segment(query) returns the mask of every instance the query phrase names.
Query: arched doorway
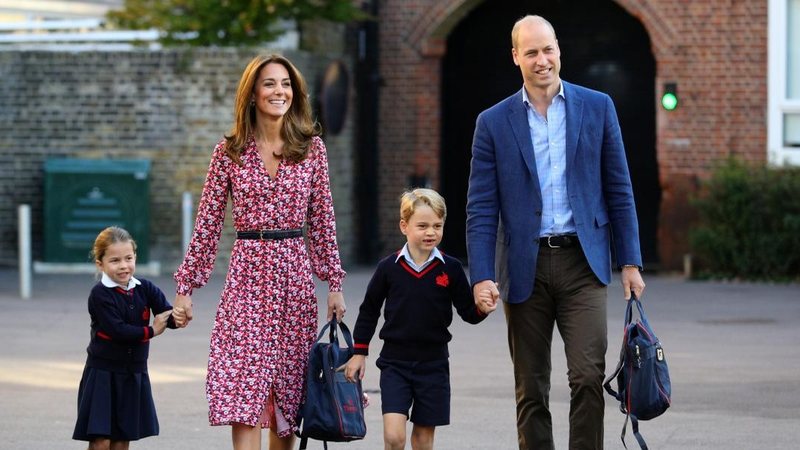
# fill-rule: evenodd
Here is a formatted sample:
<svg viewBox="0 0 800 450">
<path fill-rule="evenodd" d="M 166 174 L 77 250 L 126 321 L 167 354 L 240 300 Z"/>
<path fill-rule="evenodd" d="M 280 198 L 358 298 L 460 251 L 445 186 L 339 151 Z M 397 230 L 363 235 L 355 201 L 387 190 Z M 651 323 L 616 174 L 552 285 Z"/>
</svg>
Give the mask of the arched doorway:
<svg viewBox="0 0 800 450">
<path fill-rule="evenodd" d="M 655 149 L 655 62 L 650 46 L 650 39 L 643 25 L 614 2 L 597 2 L 593 0 L 576 0 L 569 2 L 494 0 L 477 6 L 452 30 L 447 39 L 447 51 L 442 61 L 442 114 L 441 189 L 449 204 L 447 226 L 442 248 L 454 256 L 465 258 L 465 209 L 471 142 L 476 118 L 481 111 L 519 90 L 522 85 L 519 69 L 514 65 L 511 56 L 510 30 L 517 19 L 527 14 L 539 14 L 550 20 L 556 30 L 561 50 L 562 79 L 606 92 L 614 100 L 620 121 L 636 199 L 643 259 L 650 267 L 658 261 L 656 237 L 659 206 L 661 197 Z"/>
</svg>

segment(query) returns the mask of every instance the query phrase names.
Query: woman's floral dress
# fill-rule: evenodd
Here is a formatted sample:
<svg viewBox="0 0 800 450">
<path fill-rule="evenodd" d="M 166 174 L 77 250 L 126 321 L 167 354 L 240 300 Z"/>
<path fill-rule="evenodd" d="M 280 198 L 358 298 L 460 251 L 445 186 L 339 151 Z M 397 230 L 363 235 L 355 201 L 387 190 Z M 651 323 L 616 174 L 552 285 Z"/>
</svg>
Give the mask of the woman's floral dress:
<svg viewBox="0 0 800 450">
<path fill-rule="evenodd" d="M 312 138 L 308 157 L 300 163 L 281 161 L 275 177 L 269 177 L 251 135 L 241 155 L 242 166 L 237 165 L 224 153 L 224 140 L 215 146 L 200 202 L 193 236 L 184 260 L 174 275 L 178 293 L 186 295 L 207 282 L 212 271 L 222 230 L 228 196 L 233 199 L 232 216 L 236 231 L 306 228 L 308 251 L 303 238 L 272 240 L 235 240 L 228 271 L 211 335 L 206 390 L 209 407 L 209 420 L 212 425 L 238 423 L 265 426 L 266 408 L 276 407 L 279 435 L 285 438 L 297 429 L 295 417 L 304 394 L 305 369 L 310 348 L 316 338 L 318 306 L 312 274 L 329 283 L 329 291 L 340 292 L 344 275 L 339 259 L 325 145 L 319 137 Z"/>
</svg>

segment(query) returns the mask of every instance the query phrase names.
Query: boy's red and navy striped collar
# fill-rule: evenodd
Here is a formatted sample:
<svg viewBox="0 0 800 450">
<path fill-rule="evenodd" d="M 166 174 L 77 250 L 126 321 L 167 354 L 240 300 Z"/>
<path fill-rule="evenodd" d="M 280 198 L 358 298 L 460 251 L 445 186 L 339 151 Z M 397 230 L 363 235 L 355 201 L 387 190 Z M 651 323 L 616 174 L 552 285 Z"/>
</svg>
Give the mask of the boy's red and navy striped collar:
<svg viewBox="0 0 800 450">
<path fill-rule="evenodd" d="M 432 261 L 429 265 L 425 267 L 422 271 L 418 272 L 413 268 L 409 265 L 405 258 L 400 258 L 399 263 L 405 270 L 417 278 L 421 278 L 431 271 L 431 270 L 440 265 L 444 263 L 437 259 Z"/>
</svg>

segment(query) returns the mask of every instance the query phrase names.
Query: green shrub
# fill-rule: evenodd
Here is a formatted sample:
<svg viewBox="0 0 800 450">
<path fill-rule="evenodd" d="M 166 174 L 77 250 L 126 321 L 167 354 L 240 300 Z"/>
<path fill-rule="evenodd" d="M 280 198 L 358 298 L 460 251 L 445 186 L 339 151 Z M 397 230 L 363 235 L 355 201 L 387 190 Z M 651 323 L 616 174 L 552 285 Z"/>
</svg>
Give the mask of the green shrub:
<svg viewBox="0 0 800 450">
<path fill-rule="evenodd" d="M 729 160 L 715 171 L 709 181 L 705 183 L 703 195 L 694 201 L 700 216 L 700 225 L 690 231 L 690 243 L 698 262 L 700 276 L 719 278 L 731 278 L 786 281 L 800 279 L 800 168 L 769 168 L 763 165 L 750 165 L 734 160 Z"/>
</svg>

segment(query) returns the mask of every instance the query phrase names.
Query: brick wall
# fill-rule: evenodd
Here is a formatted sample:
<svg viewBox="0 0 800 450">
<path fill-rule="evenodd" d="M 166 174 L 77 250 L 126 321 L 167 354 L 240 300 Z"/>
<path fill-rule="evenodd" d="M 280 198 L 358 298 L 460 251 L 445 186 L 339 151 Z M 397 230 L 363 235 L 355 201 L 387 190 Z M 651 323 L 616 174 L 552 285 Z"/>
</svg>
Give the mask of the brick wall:
<svg viewBox="0 0 800 450">
<path fill-rule="evenodd" d="M 228 128 L 235 84 L 251 52 L 208 49 L 203 50 L 121 53 L 0 53 L 0 264 L 13 264 L 16 257 L 16 204 L 29 203 L 34 206 L 35 255 L 40 255 L 42 163 L 47 156 L 144 157 L 152 159 L 151 208 L 154 258 L 170 261 L 178 260 L 180 192 L 189 190 L 199 195 L 211 147 Z M 659 252 L 664 268 L 679 268 L 683 254 L 688 250 L 688 227 L 694 214 L 688 201 L 715 162 L 732 155 L 759 162 L 766 158 L 767 1 L 736 0 L 616 0 L 619 5 L 641 22 L 650 35 L 657 69 L 655 84 L 657 98 L 664 82 L 678 82 L 680 106 L 672 113 L 656 108 L 657 153 L 662 200 L 659 228 Z M 383 0 L 379 2 L 381 91 L 379 118 L 379 238 L 382 253 L 398 248 L 403 239 L 397 231 L 397 199 L 417 165 L 427 168 L 433 188 L 439 188 L 439 160 L 441 140 L 441 62 L 448 33 L 480 0 Z M 354 254 L 353 158 L 353 117 L 351 113 L 341 136 L 325 138 L 331 150 L 331 172 L 343 258 L 350 259 Z M 291 55 L 314 87 L 314 79 L 341 48 L 329 47 L 330 56 Z M 329 42 L 324 33 L 315 33 L 316 41 Z"/>
<path fill-rule="evenodd" d="M 688 200 L 697 191 L 698 181 L 706 176 L 715 163 L 732 155 L 751 161 L 765 161 L 766 152 L 767 1 L 736 0 L 616 0 L 618 4 L 641 22 L 650 35 L 657 68 L 656 95 L 660 97 L 662 82 L 677 82 L 681 104 L 676 111 L 666 112 L 659 107 L 657 114 L 657 153 L 663 199 L 659 227 L 659 250 L 662 268 L 680 268 L 683 253 L 688 251 L 688 218 L 694 217 Z M 444 39 L 460 18 L 481 2 L 477 0 L 387 0 L 380 3 L 380 35 L 382 87 L 380 118 L 380 163 L 382 175 L 380 182 L 380 234 L 384 252 L 394 248 L 401 242 L 396 231 L 396 200 L 416 159 L 421 157 L 432 166 L 433 186 L 438 187 L 438 159 L 440 143 L 440 58 L 446 51 Z"/>
<path fill-rule="evenodd" d="M 172 271 L 181 258 L 181 196 L 183 191 L 191 191 L 197 204 L 213 147 L 230 128 L 235 90 L 243 69 L 257 50 L 217 49 L 171 49 L 160 51 L 104 52 L 0 52 L 0 222 L 0 265 L 14 265 L 17 257 L 17 228 L 16 205 L 23 203 L 32 205 L 34 259 L 42 260 L 43 162 L 51 157 L 151 159 L 152 163 L 150 184 L 151 260 L 161 261 L 165 272 Z M 352 162 L 353 156 L 353 129 L 351 113 L 340 135 L 324 137 L 329 150 L 330 170 L 342 258 L 346 262 L 354 259 Z M 300 52 L 287 52 L 288 56 L 306 76 L 311 92 L 332 57 Z M 217 273 L 224 270 L 232 240 L 228 215 L 228 226 L 220 248 Z"/>
<path fill-rule="evenodd" d="M 424 48 L 411 36 L 418 22 L 444 20 L 448 14 L 436 7 L 437 1 L 414 1 L 391 0 L 380 3 L 380 70 L 382 78 L 379 127 L 379 164 L 381 168 L 381 176 L 379 182 L 379 233 L 383 254 L 396 249 L 405 241 L 398 230 L 399 212 L 399 196 L 408 186 L 409 176 L 413 174 L 415 163 L 425 165 L 433 188 L 437 188 L 439 183 L 439 158 L 441 135 L 440 110 L 440 61 L 444 47 Z"/>
<path fill-rule="evenodd" d="M 680 268 L 683 255 L 689 251 L 688 234 L 695 212 L 689 202 L 697 192 L 701 181 L 718 162 L 732 156 L 749 161 L 765 161 L 767 154 L 767 2 L 736 0 L 699 1 L 651 1 L 647 2 L 619 1 L 621 5 L 641 20 L 650 33 L 657 67 L 656 91 L 659 96 L 664 82 L 677 82 L 680 105 L 674 112 L 657 108 L 657 153 L 662 191 L 661 216 L 659 222 L 659 250 L 663 267 Z"/>
</svg>

